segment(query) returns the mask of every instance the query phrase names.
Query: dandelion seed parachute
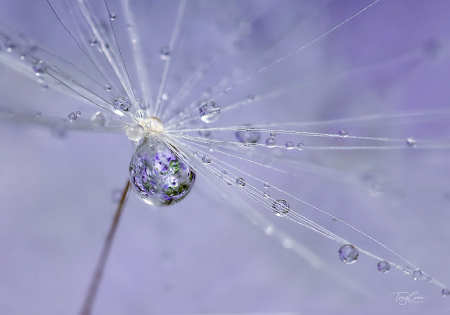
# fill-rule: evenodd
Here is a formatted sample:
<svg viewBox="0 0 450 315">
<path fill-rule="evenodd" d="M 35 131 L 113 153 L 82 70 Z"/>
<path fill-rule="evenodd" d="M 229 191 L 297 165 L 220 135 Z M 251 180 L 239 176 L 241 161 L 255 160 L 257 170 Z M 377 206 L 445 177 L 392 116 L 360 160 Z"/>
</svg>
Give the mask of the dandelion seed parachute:
<svg viewBox="0 0 450 315">
<path fill-rule="evenodd" d="M 199 150 L 194 168 L 201 170 L 203 155 L 209 155 L 211 168 L 219 159 L 272 184 L 268 188 L 235 170 L 208 177 L 230 179 L 233 172 L 245 179 L 245 188 L 257 185 L 275 200 L 287 198 L 276 187 L 289 191 L 293 186 L 295 195 L 351 223 L 406 256 L 445 283 L 450 283 L 446 269 L 448 235 L 448 151 L 421 149 L 421 139 L 448 142 L 448 116 L 427 114 L 431 103 L 439 110 L 447 107 L 445 80 L 448 67 L 446 56 L 448 2 L 434 0 L 433 5 L 411 0 L 381 3 L 309 48 L 228 91 L 214 102 L 221 105 L 221 117 L 206 127 L 237 127 L 224 133 L 216 129 Z M 247 207 L 235 192 L 240 186 L 233 184 L 216 193 L 205 180 L 209 173 L 199 175 L 189 197 L 168 211 L 150 212 L 144 203 L 131 199 L 119 230 L 94 314 L 139 313 L 302 311 L 306 305 L 318 312 L 348 314 L 376 310 L 394 314 L 399 308 L 388 296 L 393 288 L 419 291 L 428 301 L 416 309 L 437 314 L 448 308 L 434 287 L 399 274 L 392 269 L 385 275 L 375 269 L 378 262 L 361 255 L 356 263 L 346 267 L 339 261 L 336 244 L 275 216 L 273 210 L 260 214 L 293 237 L 280 239 L 285 250 L 231 211 L 229 204 Z M 60 314 L 68 309 L 76 311 L 85 290 L 114 206 L 109 200 L 112 189 L 122 186 L 130 160 L 130 145 L 120 120 L 101 119 L 95 131 L 116 129 L 122 135 L 69 132 L 100 110 L 83 100 L 64 97 L 54 92 L 51 81 L 45 92 L 37 83 L 45 74 L 26 79 L 2 67 L 2 107 L 21 112 L 42 111 L 42 118 L 53 116 L 66 120 L 69 113 L 79 110 L 84 114 L 67 127 L 67 141 L 57 141 L 46 131 L 32 126 L 20 129 L 2 124 L 2 164 L 1 252 L 0 313 L 33 313 Z M 147 84 L 157 90 L 166 60 L 172 63 L 164 104 L 172 107 L 164 118 L 188 119 L 186 107 L 194 108 L 190 114 L 198 119 L 197 101 L 208 101 L 239 79 L 247 77 L 271 62 L 299 48 L 299 41 L 309 42 L 371 2 L 330 1 L 272 3 L 250 2 L 241 5 L 251 10 L 221 2 L 188 1 L 196 7 L 186 11 L 185 19 L 193 29 L 163 61 L 159 51 L 168 44 L 178 10 L 161 2 L 131 2 L 138 30 L 145 30 L 145 68 L 150 74 Z M 42 3 L 13 1 L 2 6 L 1 21 L 25 33 L 57 55 L 76 61 L 98 84 L 74 70 L 71 78 L 84 83 L 110 102 L 125 95 L 116 82 L 105 82 Z M 296 129 L 281 123 L 332 120 L 378 114 L 381 120 L 303 126 L 302 131 L 339 135 L 339 130 L 348 130 L 348 136 L 329 139 L 294 136 L 277 132 L 275 148 L 245 146 L 235 135 L 242 126 L 275 123 L 261 132 L 260 145 L 273 131 Z M 356 151 L 312 150 L 312 146 L 333 147 L 365 143 L 354 135 L 393 138 L 405 149 Z M 288 175 L 219 154 L 224 150 L 211 140 L 218 139 L 233 143 L 226 152 L 276 168 L 279 162 L 299 177 Z M 363 249 L 371 244 L 329 218 L 323 225 L 343 237 L 355 239 Z M 107 1 L 118 16 L 112 21 L 122 35 L 128 31 L 120 5 Z M 293 254 L 299 239 L 311 250 L 306 261 Z M 101 1 L 90 3 L 105 23 L 111 20 Z M 92 34 L 84 34 L 85 28 L 79 31 L 87 46 L 97 52 L 102 40 L 91 46 Z M 397 114 L 417 109 L 421 116 L 391 118 Z M 173 101 L 179 91 L 181 95 L 196 96 L 183 104 Z M 287 197 L 291 209 L 312 210 Z M 61 10 L 65 22 L 72 26 L 71 10 Z M 122 50 L 128 65 L 134 61 L 130 50 Z M 257 98 L 274 90 L 278 94 L 264 101 Z M 267 225 L 265 234 L 275 236 L 279 230 Z M 19 121 L 33 124 L 36 119 L 24 115 Z M 287 151 L 288 141 L 304 146 Z M 203 84 L 182 86 L 184 82 L 194 82 L 198 76 Z M 114 77 L 112 70 L 102 63 L 108 78 Z M 417 139 L 415 147 L 407 145 L 407 138 Z M 315 266 L 313 262 L 327 262 L 329 268 Z M 246 103 L 233 109 L 224 110 L 227 105 Z M 214 91 L 211 82 L 224 82 Z M 204 128 L 186 123 L 183 128 Z M 313 220 L 322 220 L 317 214 L 311 213 Z M 215 54 L 217 48 L 225 49 L 223 54 Z"/>
</svg>

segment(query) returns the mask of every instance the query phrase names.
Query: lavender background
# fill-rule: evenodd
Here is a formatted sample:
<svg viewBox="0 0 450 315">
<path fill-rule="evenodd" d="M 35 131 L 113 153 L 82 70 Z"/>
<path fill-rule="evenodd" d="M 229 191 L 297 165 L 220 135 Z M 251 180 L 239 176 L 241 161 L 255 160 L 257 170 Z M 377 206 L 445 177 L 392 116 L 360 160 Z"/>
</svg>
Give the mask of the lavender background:
<svg viewBox="0 0 450 315">
<path fill-rule="evenodd" d="M 263 233 L 223 200 L 199 177 L 193 190 L 183 203 L 156 212 L 131 195 L 119 228 L 93 314 L 133 314 L 286 313 L 379 314 L 443 314 L 450 309 L 449 301 L 440 296 L 439 289 L 422 281 L 416 282 L 396 271 L 381 276 L 376 270 L 374 260 L 363 256 L 355 265 L 347 266 L 338 261 L 337 252 L 339 245 L 296 225 L 269 217 L 327 262 L 327 269 L 316 269 Z M 124 135 L 72 132 L 63 141 L 52 136 L 48 129 L 32 126 L 16 126 L 2 121 L 0 143 L 0 314 L 76 314 L 79 310 L 114 211 L 111 192 L 125 184 L 132 145 Z M 449 37 L 449 1 L 383 1 L 306 50 L 239 88 L 222 102 L 231 102 L 248 93 L 258 94 L 281 87 L 313 81 L 318 83 L 295 91 L 262 105 L 221 116 L 220 125 L 231 125 L 250 122 L 312 121 L 379 113 L 385 115 L 410 110 L 448 109 Z M 446 150 L 400 150 L 392 152 L 344 152 L 322 151 L 299 158 L 331 168 L 324 175 L 298 179 L 277 175 L 236 162 L 239 167 L 254 170 L 259 176 L 272 179 L 286 189 L 295 188 L 295 195 L 342 218 L 386 244 L 445 284 L 450 284 L 448 242 L 450 153 Z M 262 13 L 245 41 L 237 44 L 238 54 L 222 65 L 223 69 L 249 64 L 248 74 L 321 34 L 364 6 L 360 1 L 319 1 L 314 3 L 304 26 L 296 19 L 307 4 L 287 0 L 279 5 L 272 2 L 241 2 L 242 12 L 253 12 L 261 6 Z M 43 91 L 36 83 L 2 66 L 0 83 L 1 107 L 64 116 L 78 108 L 87 116 L 95 110 L 54 91 Z M 39 42 L 60 54 L 72 55 L 73 45 L 43 1 L 11 1 L 1 0 L 0 21 L 28 34 Z M 372 136 L 444 140 L 449 138 L 448 115 L 395 120 L 384 119 L 370 127 L 344 126 L 351 132 Z M 177 7 L 175 0 L 167 9 L 159 2 L 149 4 L 148 19 L 157 26 L 147 37 L 154 54 L 168 39 Z M 221 19 L 221 26 L 208 33 L 207 29 L 217 13 L 211 9 L 209 18 L 200 19 L 192 12 L 185 17 L 195 26 L 205 29 L 203 40 L 225 41 L 229 30 L 235 28 L 235 19 Z M 399 305 L 390 293 L 398 291 L 417 292 L 426 299 L 422 304 Z M 371 244 L 338 226 L 335 234 L 356 238 L 363 248 Z M 191 53 L 202 49 L 201 40 L 182 45 Z M 179 58 L 184 61 L 197 56 L 189 54 Z M 341 174 L 349 174 L 341 180 L 335 179 Z"/>
</svg>

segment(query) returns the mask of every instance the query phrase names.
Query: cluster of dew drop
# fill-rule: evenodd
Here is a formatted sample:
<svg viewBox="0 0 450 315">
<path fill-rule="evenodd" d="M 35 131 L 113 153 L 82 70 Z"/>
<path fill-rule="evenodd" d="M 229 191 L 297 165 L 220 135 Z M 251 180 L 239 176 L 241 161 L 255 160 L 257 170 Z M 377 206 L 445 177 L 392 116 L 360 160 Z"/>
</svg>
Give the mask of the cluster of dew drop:
<svg viewBox="0 0 450 315">
<path fill-rule="evenodd" d="M 135 144 L 135 150 L 129 165 L 129 178 L 132 188 L 141 200 L 153 206 L 160 207 L 176 204 L 185 198 L 192 189 L 195 182 L 196 175 L 189 162 L 178 149 L 164 141 L 164 127 L 162 121 L 157 117 L 148 115 L 147 104 L 141 100 L 135 100 L 135 105 L 127 96 L 119 96 L 114 98 L 111 105 L 119 116 L 130 114 L 133 121 L 126 126 L 125 135 Z M 308 148 L 301 142 L 296 144 L 290 140 L 286 142 L 284 146 L 277 145 L 277 133 L 282 133 L 286 131 L 255 128 L 248 124 L 236 130 L 235 134 L 237 141 L 247 148 L 258 146 L 264 146 L 271 149 L 278 148 L 304 150 Z M 17 54 L 22 61 L 27 61 L 36 76 L 43 87 L 48 87 L 43 79 L 50 69 L 46 63 L 32 54 L 32 49 L 24 49 L 5 34 L 0 33 L 0 41 L 8 54 Z M 197 159 L 214 173 L 229 186 L 235 187 L 248 195 L 251 189 L 244 178 L 233 174 L 230 170 L 222 169 L 209 155 L 200 155 L 193 149 L 189 149 L 192 157 Z M 302 217 L 292 211 L 288 201 L 284 199 L 273 199 L 269 193 L 270 184 L 264 181 L 264 190 L 257 193 L 257 197 L 271 209 L 275 216 L 290 219 L 298 224 Z M 359 256 L 361 250 L 353 245 L 332 234 L 324 235 L 344 244 L 339 248 L 338 255 L 340 260 L 347 264 L 354 264 Z M 207 124 L 215 123 L 219 118 L 221 111 L 220 107 L 215 101 L 209 100 L 204 102 L 197 108 L 201 121 Z M 392 266 L 403 270 L 404 275 L 412 275 L 414 280 L 424 280 L 436 283 L 430 276 L 419 269 L 412 270 L 408 267 L 402 267 L 381 259 L 377 264 L 377 270 L 382 273 L 387 273 Z M 106 125 L 107 119 L 103 113 L 99 111 L 90 118 L 94 125 L 100 127 Z M 172 57 L 169 46 L 163 46 L 160 51 L 161 59 L 167 61 Z M 197 131 L 201 137 L 208 139 L 211 135 L 211 130 L 206 127 Z M 67 117 L 70 122 L 75 122 L 80 115 L 81 111 L 69 112 Z M 415 148 L 419 145 L 414 138 L 406 138 L 406 147 Z M 334 137 L 349 138 L 348 129 L 340 129 Z M 263 145 L 259 143 L 263 132 L 268 132 L 269 136 Z M 450 295 L 450 289 L 442 288 L 442 296 L 446 297 Z M 94 37 L 89 42 L 92 47 L 100 42 Z M 255 102 L 255 95 L 249 95 L 246 102 Z M 112 92 L 111 84 L 104 84 L 104 90 Z M 110 18 L 113 22 L 117 17 L 117 13 L 110 13 Z M 161 99 L 167 100 L 167 94 L 162 94 Z M 317 231 L 315 225 L 311 224 L 310 228 Z M 333 217 L 334 222 L 343 220 Z M 179 123 L 176 129 L 182 129 Z"/>
</svg>

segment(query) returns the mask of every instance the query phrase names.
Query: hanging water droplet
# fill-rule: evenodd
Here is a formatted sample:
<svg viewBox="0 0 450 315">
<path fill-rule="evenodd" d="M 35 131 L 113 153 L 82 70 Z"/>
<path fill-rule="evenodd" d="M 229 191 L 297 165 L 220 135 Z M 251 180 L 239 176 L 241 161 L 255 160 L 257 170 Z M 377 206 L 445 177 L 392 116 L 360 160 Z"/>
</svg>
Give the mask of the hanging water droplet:
<svg viewBox="0 0 450 315">
<path fill-rule="evenodd" d="M 446 297 L 450 295 L 450 290 L 445 288 L 441 291 L 443 297 Z"/>
<path fill-rule="evenodd" d="M 71 122 L 76 120 L 77 118 L 77 114 L 73 112 L 69 113 L 68 117 Z"/>
<path fill-rule="evenodd" d="M 81 111 L 76 111 L 77 116 L 80 116 L 81 115 Z"/>
<path fill-rule="evenodd" d="M 199 113 L 202 121 L 206 123 L 210 123 L 214 122 L 219 118 L 220 114 L 220 108 L 215 102 L 211 101 L 207 101 L 202 104 L 199 108 Z"/>
<path fill-rule="evenodd" d="M 113 102 L 114 106 L 119 109 L 123 111 L 129 111 L 131 107 L 130 103 L 128 99 L 129 98 L 123 97 L 117 97 Z"/>
<path fill-rule="evenodd" d="M 414 280 L 418 280 L 422 278 L 423 276 L 423 274 L 421 270 L 418 269 L 414 271 L 413 274 L 413 278 Z"/>
<path fill-rule="evenodd" d="M 91 117 L 91 121 L 98 127 L 102 127 L 105 126 L 106 122 L 106 119 L 102 112 L 97 112 Z"/>
<path fill-rule="evenodd" d="M 276 216 L 283 217 L 288 213 L 290 209 L 290 205 L 289 204 L 286 200 L 282 199 L 278 199 L 272 204 L 272 208 Z"/>
<path fill-rule="evenodd" d="M 378 271 L 383 272 L 381 273 L 385 273 L 389 271 L 390 269 L 390 264 L 386 261 L 380 261 L 379 263 L 378 261 L 377 267 Z"/>
<path fill-rule="evenodd" d="M 112 90 L 110 89 L 112 89 L 110 85 L 106 84 L 104 87 L 107 92 L 108 90 L 108 92 Z"/>
<path fill-rule="evenodd" d="M 44 74 L 46 70 L 47 66 L 46 68 L 45 62 L 44 64 L 43 61 L 39 61 L 33 65 L 33 71 L 34 71 L 36 76 L 40 76 Z"/>
<path fill-rule="evenodd" d="M 410 275 L 411 273 L 411 269 L 408 267 L 404 267 L 403 270 L 404 275 Z"/>
<path fill-rule="evenodd" d="M 210 164 L 211 163 L 211 159 L 210 157 L 205 155 L 205 156 L 202 157 L 202 162 L 206 165 Z"/>
<path fill-rule="evenodd" d="M 342 137 L 347 137 L 348 135 L 348 131 L 346 129 L 342 129 L 339 131 L 339 135 Z"/>
<path fill-rule="evenodd" d="M 297 147 L 299 150 L 303 150 L 305 146 L 304 145 L 303 143 L 298 143 Z"/>
<path fill-rule="evenodd" d="M 266 145 L 271 148 L 274 147 L 275 147 L 276 143 L 276 141 L 274 137 L 269 137 L 266 141 Z"/>
<path fill-rule="evenodd" d="M 264 187 L 266 188 L 270 188 L 270 184 L 268 183 L 264 183 Z"/>
<path fill-rule="evenodd" d="M 235 182 L 236 182 L 236 184 L 243 187 L 243 185 L 244 187 L 246 183 L 244 179 L 242 178 L 237 178 Z"/>
<path fill-rule="evenodd" d="M 170 50 L 168 46 L 163 46 L 160 51 L 160 56 L 162 60 L 166 60 L 170 58 Z"/>
<path fill-rule="evenodd" d="M 285 146 L 287 147 L 285 148 L 289 150 L 293 149 L 294 145 L 292 141 L 288 141 Z"/>
<path fill-rule="evenodd" d="M 258 143 L 259 140 L 261 136 L 262 135 L 258 132 L 253 130 L 250 126 L 251 125 L 247 125 L 245 130 L 241 130 L 237 131 L 236 132 L 235 134 L 238 141 L 244 143 L 248 142 L 254 144 Z"/>
<path fill-rule="evenodd" d="M 157 207 L 175 204 L 179 202 L 188 195 L 192 188 L 195 181 L 195 174 L 189 165 L 184 162 L 164 143 L 158 139 L 153 137 L 148 137 L 136 150 L 131 160 L 129 168 L 130 182 L 133 189 L 144 202 Z"/>
<path fill-rule="evenodd" d="M 359 252 L 357 248 L 350 244 L 345 244 L 347 245 L 343 245 L 339 250 L 339 259 L 347 264 L 350 264 L 355 263 L 359 255 Z"/>
<path fill-rule="evenodd" d="M 129 124 L 125 132 L 129 140 L 134 141 L 138 141 L 144 138 L 145 134 L 146 134 L 144 129 L 141 125 L 131 124 Z"/>
<path fill-rule="evenodd" d="M 91 38 L 89 42 L 91 46 L 93 46 L 97 44 L 98 42 L 99 41 L 95 38 Z"/>
<path fill-rule="evenodd" d="M 117 18 L 117 14 L 115 12 L 111 12 L 109 15 L 111 21 L 115 20 Z"/>
<path fill-rule="evenodd" d="M 407 138 L 406 143 L 408 147 L 412 148 L 416 148 L 417 146 L 417 141 L 413 138 Z"/>
<path fill-rule="evenodd" d="M 276 135 L 277 135 L 275 131 L 271 131 L 270 133 L 270 137 L 276 137 Z"/>
<path fill-rule="evenodd" d="M 263 193 L 265 198 L 270 198 L 270 195 L 268 191 L 266 191 Z"/>
</svg>

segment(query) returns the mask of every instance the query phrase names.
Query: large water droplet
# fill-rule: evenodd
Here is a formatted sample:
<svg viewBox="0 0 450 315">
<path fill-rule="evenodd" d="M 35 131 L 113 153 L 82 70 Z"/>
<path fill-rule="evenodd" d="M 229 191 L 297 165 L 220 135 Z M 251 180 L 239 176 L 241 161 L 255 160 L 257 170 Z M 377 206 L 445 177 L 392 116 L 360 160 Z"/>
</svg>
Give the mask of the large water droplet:
<svg viewBox="0 0 450 315">
<path fill-rule="evenodd" d="M 199 113 L 202 121 L 206 123 L 210 123 L 214 122 L 219 118 L 220 114 L 220 108 L 215 102 L 211 101 L 207 101 L 202 104 L 199 108 Z"/>
<path fill-rule="evenodd" d="M 290 205 L 289 204 L 286 200 L 282 199 L 278 199 L 273 203 L 272 208 L 276 216 L 283 217 L 288 213 L 290 209 Z"/>
<path fill-rule="evenodd" d="M 129 111 L 131 107 L 130 103 L 128 99 L 129 98 L 123 97 L 117 97 L 113 102 L 114 106 L 119 109 L 123 111 Z"/>
<path fill-rule="evenodd" d="M 386 261 L 380 261 L 377 265 L 378 272 L 379 271 L 383 273 L 385 273 L 389 271 L 390 269 L 390 264 Z"/>
<path fill-rule="evenodd" d="M 188 195 L 195 181 L 195 174 L 190 166 L 177 157 L 174 151 L 159 139 L 152 137 L 148 137 L 136 150 L 131 160 L 129 168 L 130 182 L 133 189 L 142 200 L 151 205 L 159 207 L 175 204 L 179 202 Z"/>
<path fill-rule="evenodd" d="M 359 252 L 357 248 L 350 244 L 345 244 L 347 245 L 343 245 L 339 250 L 339 256 L 340 260 L 348 264 L 350 264 L 354 263 L 357 259 L 359 255 Z"/>
<path fill-rule="evenodd" d="M 275 147 L 276 143 L 276 141 L 274 137 L 268 137 L 270 138 L 266 139 L 266 145 L 271 148 L 274 147 Z"/>
<path fill-rule="evenodd" d="M 286 149 L 290 150 L 293 149 L 294 145 L 292 141 L 289 141 L 285 144 L 286 148 Z"/>
<path fill-rule="evenodd" d="M 238 141 L 243 143 L 254 144 L 258 143 L 259 140 L 261 135 L 260 133 L 252 130 L 252 128 L 250 128 L 250 125 L 248 125 L 245 130 L 240 130 L 235 133 L 236 137 Z"/>
</svg>

